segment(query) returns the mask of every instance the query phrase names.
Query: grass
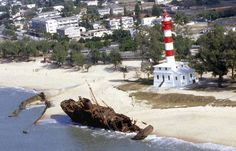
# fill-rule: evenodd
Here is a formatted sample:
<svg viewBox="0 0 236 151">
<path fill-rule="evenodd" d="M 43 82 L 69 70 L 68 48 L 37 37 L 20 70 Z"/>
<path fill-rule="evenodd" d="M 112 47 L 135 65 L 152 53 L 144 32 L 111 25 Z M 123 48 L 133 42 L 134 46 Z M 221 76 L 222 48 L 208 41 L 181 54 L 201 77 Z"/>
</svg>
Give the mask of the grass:
<svg viewBox="0 0 236 151">
<path fill-rule="evenodd" d="M 214 98 L 216 97 L 210 96 L 196 96 L 188 94 L 179 94 L 175 93 L 165 94 L 161 94 L 149 92 L 135 92 L 130 94 L 131 97 L 132 95 L 135 99 L 135 100 L 139 102 L 143 100 L 147 100 L 147 102 L 145 103 L 152 105 L 152 108 L 166 109 L 169 108 L 184 108 L 189 107 L 206 106 L 208 105 L 220 107 L 225 107 L 227 106 L 232 107 L 236 107 L 236 103 L 235 101 L 225 100 L 218 100 Z"/>
<path fill-rule="evenodd" d="M 152 80 L 144 79 L 140 79 L 137 81 L 128 81 L 128 83 L 118 86 L 117 89 L 124 91 L 136 91 L 147 88 L 148 87 L 151 85 L 152 85 L 153 81 Z"/>
<path fill-rule="evenodd" d="M 162 94 L 150 92 L 141 92 L 146 88 L 147 88 L 152 85 L 152 80 L 151 80 L 139 79 L 141 80 L 131 82 L 129 81 L 125 84 L 116 87 L 120 90 L 128 92 L 131 91 L 130 96 L 134 97 L 136 102 L 139 102 L 144 101 L 148 104 L 152 106 L 152 108 L 164 109 L 171 108 L 185 108 L 189 107 L 206 106 L 208 105 L 218 107 L 236 107 L 236 101 L 224 100 L 218 100 L 214 98 L 216 97 L 210 96 L 197 96 L 189 94 L 182 94 L 176 93 Z"/>
</svg>

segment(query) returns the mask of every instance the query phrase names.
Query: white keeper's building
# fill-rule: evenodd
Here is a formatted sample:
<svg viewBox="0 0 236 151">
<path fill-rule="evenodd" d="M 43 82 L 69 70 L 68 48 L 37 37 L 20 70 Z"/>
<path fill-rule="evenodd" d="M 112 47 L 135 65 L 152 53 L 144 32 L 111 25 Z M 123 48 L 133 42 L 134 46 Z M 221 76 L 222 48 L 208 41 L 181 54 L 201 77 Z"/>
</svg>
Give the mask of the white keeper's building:
<svg viewBox="0 0 236 151">
<path fill-rule="evenodd" d="M 183 87 L 192 84 L 196 83 L 198 80 L 195 75 L 195 70 L 189 67 L 187 62 L 177 62 L 175 61 L 174 52 L 173 42 L 172 33 L 172 20 L 168 13 L 164 11 L 163 15 L 162 26 L 163 24 L 162 29 L 164 32 L 165 52 L 166 57 L 166 61 L 163 63 L 154 66 L 154 87 L 157 88 L 166 88 Z"/>
</svg>

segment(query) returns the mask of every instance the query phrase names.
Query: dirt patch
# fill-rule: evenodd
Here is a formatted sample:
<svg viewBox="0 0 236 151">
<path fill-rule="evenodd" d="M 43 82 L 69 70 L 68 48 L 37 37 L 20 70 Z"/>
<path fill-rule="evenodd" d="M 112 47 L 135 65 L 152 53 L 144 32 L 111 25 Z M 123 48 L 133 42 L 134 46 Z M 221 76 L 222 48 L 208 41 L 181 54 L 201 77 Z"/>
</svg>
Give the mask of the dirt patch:
<svg viewBox="0 0 236 151">
<path fill-rule="evenodd" d="M 130 96 L 134 97 L 136 101 L 140 102 L 141 101 L 146 100 L 146 103 L 152 105 L 152 108 L 158 108 L 162 109 L 173 108 L 181 108 L 190 107 L 205 106 L 209 105 L 213 106 L 236 107 L 236 103 L 235 101 L 225 100 L 218 100 L 214 98 L 216 97 L 210 96 L 196 96 L 188 94 L 181 94 L 175 93 L 165 94 L 161 94 L 149 92 L 133 92 L 135 93 L 131 93 Z"/>
</svg>

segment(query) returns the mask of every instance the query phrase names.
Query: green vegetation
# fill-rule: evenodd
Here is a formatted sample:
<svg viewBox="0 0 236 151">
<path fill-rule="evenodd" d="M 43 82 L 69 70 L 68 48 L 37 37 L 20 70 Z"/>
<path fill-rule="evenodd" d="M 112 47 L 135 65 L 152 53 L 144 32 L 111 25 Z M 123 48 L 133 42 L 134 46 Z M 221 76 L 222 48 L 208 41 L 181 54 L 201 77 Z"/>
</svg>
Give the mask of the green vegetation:
<svg viewBox="0 0 236 151">
<path fill-rule="evenodd" d="M 176 58 L 180 60 L 182 59 L 186 59 L 189 58 L 190 54 L 190 49 L 193 43 L 193 41 L 186 37 L 184 37 L 180 35 L 176 36 L 174 38 L 174 47 L 176 50 Z"/>
<path fill-rule="evenodd" d="M 156 4 L 154 4 L 152 10 L 152 16 L 160 16 L 161 15 L 163 10 Z"/>
<path fill-rule="evenodd" d="M 121 60 L 122 61 L 120 53 L 116 50 L 112 50 L 109 55 L 110 61 L 113 65 L 114 64 L 116 70 L 118 64 L 121 64 Z"/>
<path fill-rule="evenodd" d="M 236 7 L 231 7 L 233 8 L 229 8 L 222 10 L 213 10 L 205 11 L 202 13 L 198 14 L 198 17 L 201 17 L 208 20 L 215 20 L 219 18 L 224 18 L 234 16 L 236 15 Z"/>
<path fill-rule="evenodd" d="M 7 40 L 0 43 L 0 56 L 3 58 L 14 60 L 24 61 L 28 61 L 30 56 L 35 57 L 40 55 L 38 54 L 45 54 L 49 53 L 49 49 L 51 48 L 51 44 L 50 42 L 42 41 L 33 41 L 27 38 L 24 38 L 24 39 L 16 41 L 9 41 Z"/>
<path fill-rule="evenodd" d="M 196 96 L 189 94 L 184 94 L 172 93 L 164 94 L 149 92 L 145 92 L 141 91 L 147 89 L 151 84 L 152 86 L 152 81 L 143 80 L 139 80 L 139 81 L 128 82 L 128 83 L 121 85 L 117 87 L 119 90 L 126 91 L 133 91 L 129 93 L 131 97 L 134 97 L 135 101 L 138 102 L 145 101 L 145 103 L 152 106 L 152 108 L 158 109 L 177 108 L 185 108 L 189 107 L 206 106 L 208 105 L 213 106 L 219 106 L 223 107 L 227 106 L 232 107 L 236 107 L 236 103 L 235 101 L 225 100 L 218 100 L 211 96 Z"/>
<path fill-rule="evenodd" d="M 214 5 L 219 4 L 221 0 L 184 0 L 180 1 L 176 0 L 173 0 L 172 3 L 173 4 L 175 4 L 186 7 L 197 6 L 210 5 Z"/>
<path fill-rule="evenodd" d="M 236 61 L 235 57 L 236 55 L 236 44 L 235 46 L 236 37 L 235 32 L 225 35 L 225 30 L 223 27 L 219 26 L 214 26 L 212 30 L 212 31 L 209 32 L 200 37 L 197 42 L 201 47 L 198 53 L 195 57 L 191 59 L 193 65 L 202 75 L 203 70 L 206 71 L 212 72 L 214 76 L 218 76 L 218 86 L 221 87 L 222 85 L 223 80 L 223 76 L 227 74 L 228 73 L 228 69 L 231 68 L 232 70 L 233 75 L 234 73 Z M 231 76 L 234 78 L 234 75 Z"/>
<path fill-rule="evenodd" d="M 178 12 L 173 16 L 174 20 L 174 23 L 180 25 L 184 25 L 189 22 L 190 19 L 183 13 L 182 12 Z"/>
<path fill-rule="evenodd" d="M 149 92 L 135 92 L 130 94 L 130 96 L 133 96 L 136 100 L 137 101 L 141 101 L 146 100 L 147 102 L 145 103 L 152 105 L 152 108 L 166 109 L 169 108 L 185 108 L 189 107 L 206 106 L 208 105 L 213 106 L 223 106 L 223 107 L 227 106 L 232 107 L 236 107 L 236 103 L 235 101 L 225 100 L 218 100 L 211 96 L 196 96 L 188 94 L 168 93 L 170 94 L 161 94 Z"/>
<path fill-rule="evenodd" d="M 79 14 L 80 10 L 79 7 L 75 6 L 74 2 L 70 1 L 66 1 L 64 4 L 64 8 L 62 12 L 63 12 L 62 16 L 67 17 L 72 16 L 76 14 Z"/>
</svg>

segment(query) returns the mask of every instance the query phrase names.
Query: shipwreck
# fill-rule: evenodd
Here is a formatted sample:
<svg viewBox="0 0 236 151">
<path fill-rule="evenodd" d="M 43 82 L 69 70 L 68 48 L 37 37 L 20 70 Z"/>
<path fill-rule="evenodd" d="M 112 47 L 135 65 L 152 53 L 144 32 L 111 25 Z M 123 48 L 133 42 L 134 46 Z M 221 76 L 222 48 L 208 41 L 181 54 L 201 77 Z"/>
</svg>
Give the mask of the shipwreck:
<svg viewBox="0 0 236 151">
<path fill-rule="evenodd" d="M 117 113 L 110 107 L 106 105 L 107 106 L 102 106 L 97 103 L 97 101 L 94 101 L 94 103 L 90 100 L 86 98 L 81 97 L 80 96 L 78 101 L 72 100 L 74 99 L 65 100 L 61 102 L 61 107 L 66 114 L 72 119 L 72 121 L 79 123 L 82 125 L 90 126 L 91 127 L 102 128 L 108 130 L 118 131 L 127 133 L 131 132 L 135 132 L 138 134 L 131 139 L 138 140 L 140 140 L 146 138 L 153 131 L 153 127 L 149 124 L 146 128 L 142 129 L 136 125 L 136 121 L 131 120 L 130 118 L 122 114 Z"/>
</svg>

